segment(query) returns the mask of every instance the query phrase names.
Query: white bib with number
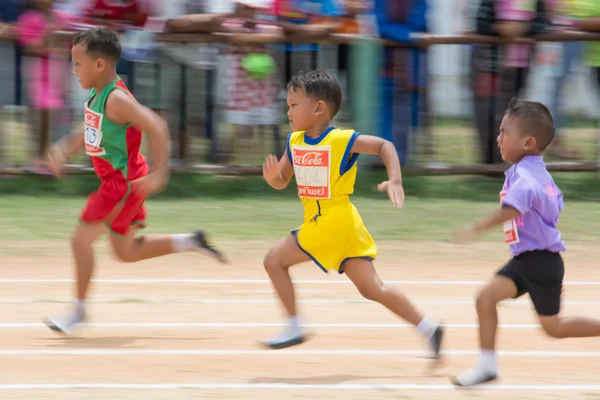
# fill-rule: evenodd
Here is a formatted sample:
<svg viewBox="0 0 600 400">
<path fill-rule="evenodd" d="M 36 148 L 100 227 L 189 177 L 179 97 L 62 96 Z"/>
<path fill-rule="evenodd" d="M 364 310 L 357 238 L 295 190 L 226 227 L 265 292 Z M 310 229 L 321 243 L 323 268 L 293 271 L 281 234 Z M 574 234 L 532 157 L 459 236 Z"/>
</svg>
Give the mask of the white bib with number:
<svg viewBox="0 0 600 400">
<path fill-rule="evenodd" d="M 101 130 L 103 115 L 91 110 L 86 106 L 85 109 L 84 137 L 85 137 L 85 150 L 87 155 L 94 156 L 101 156 L 106 154 L 105 149 L 101 147 L 102 141 L 102 130 Z"/>
<path fill-rule="evenodd" d="M 303 146 L 293 145 L 292 148 L 294 171 L 298 188 L 298 196 L 302 198 L 321 199 L 331 199 L 330 184 L 331 152 L 331 146 Z"/>
</svg>

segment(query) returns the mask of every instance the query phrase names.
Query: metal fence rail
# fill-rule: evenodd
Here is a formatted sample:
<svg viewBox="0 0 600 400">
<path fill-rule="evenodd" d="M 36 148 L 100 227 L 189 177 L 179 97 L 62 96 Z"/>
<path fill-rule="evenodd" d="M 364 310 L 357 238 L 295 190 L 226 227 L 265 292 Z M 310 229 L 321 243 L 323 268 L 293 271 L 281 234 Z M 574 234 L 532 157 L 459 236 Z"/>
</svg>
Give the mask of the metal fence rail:
<svg viewBox="0 0 600 400">
<path fill-rule="evenodd" d="M 252 153 L 241 166 L 235 155 L 221 155 L 221 144 L 233 140 L 232 127 L 223 121 L 222 65 L 215 55 L 222 51 L 231 43 L 229 34 L 183 34 L 165 33 L 157 36 L 164 46 L 157 59 L 147 63 L 136 63 L 126 80 L 132 84 L 134 93 L 143 103 L 163 113 L 169 122 L 173 141 L 173 166 L 175 170 L 223 174 L 260 174 L 260 161 L 268 151 L 281 153 L 286 134 L 285 99 L 281 96 L 281 115 L 280 124 L 256 128 L 246 150 Z M 377 132 L 377 118 L 364 109 L 373 109 L 382 100 L 362 95 L 378 78 L 379 71 L 372 66 L 368 68 L 359 60 L 365 49 L 374 48 L 373 55 L 384 46 L 404 48 L 417 52 L 443 46 L 521 43 L 525 44 L 573 41 L 585 42 L 600 41 L 600 33 L 562 32 L 549 33 L 532 38 L 507 39 L 467 33 L 459 35 L 415 35 L 410 45 L 351 35 L 332 35 L 317 41 L 320 51 L 307 60 L 287 59 L 280 52 L 275 54 L 281 72 L 318 66 L 336 70 L 339 76 L 350 74 L 344 81 L 346 105 L 337 120 L 342 125 L 354 127 L 364 133 Z M 473 157 L 475 136 L 471 121 L 452 121 L 438 116 L 433 109 L 428 122 L 418 117 L 409 122 L 413 125 L 410 133 L 409 148 L 410 155 L 405 170 L 423 174 L 482 174 L 502 172 L 507 166 L 481 164 Z M 26 112 L 24 108 L 4 107 L 2 112 L 0 145 L 4 150 L 0 156 L 0 173 L 17 174 L 27 170 L 28 148 L 38 140 L 34 135 L 27 135 L 25 131 L 34 129 L 39 121 L 29 118 L 36 112 Z M 580 160 L 568 162 L 549 162 L 549 169 L 555 171 L 597 171 L 600 166 L 597 155 L 597 130 L 594 124 L 584 128 L 576 126 L 568 128 L 576 136 L 585 135 L 585 154 Z M 77 103 L 72 97 L 67 111 L 53 117 L 52 139 L 65 134 L 70 126 L 82 116 Z M 183 61 L 173 49 L 184 42 L 198 44 L 194 51 L 203 51 L 202 62 Z M 409 106 L 414 108 L 428 96 L 429 86 L 414 85 L 403 89 L 413 96 Z M 251 43 L 267 45 L 315 43 L 315 40 L 296 38 L 290 41 L 256 36 Z M 89 171 L 89 162 L 83 157 L 75 160 L 68 170 L 72 173 Z M 346 44 L 350 50 L 345 56 L 348 71 L 338 71 L 339 47 Z M 428 162 L 423 155 L 428 145 L 444 162 Z M 74 32 L 55 32 L 57 40 L 68 40 Z M 9 41 L 14 40 L 12 33 L 7 31 L 0 34 L 0 40 Z M 68 61 L 65 55 L 65 73 L 69 71 Z M 423 130 L 433 130 L 433 134 L 426 136 Z M 285 77 L 281 76 L 281 88 L 285 83 Z M 413 81 L 421 82 L 417 75 Z"/>
</svg>

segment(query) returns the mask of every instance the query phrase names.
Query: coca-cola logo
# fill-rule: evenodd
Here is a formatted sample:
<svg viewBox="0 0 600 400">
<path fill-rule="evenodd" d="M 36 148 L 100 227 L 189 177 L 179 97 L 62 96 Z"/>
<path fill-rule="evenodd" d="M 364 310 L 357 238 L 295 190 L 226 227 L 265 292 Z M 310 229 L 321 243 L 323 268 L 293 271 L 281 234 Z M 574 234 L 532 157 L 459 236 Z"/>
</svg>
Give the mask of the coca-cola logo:
<svg viewBox="0 0 600 400">
<path fill-rule="evenodd" d="M 97 129 L 98 127 L 98 117 L 95 115 L 91 113 L 86 113 L 85 118 L 85 125 L 87 125 Z"/>
<path fill-rule="evenodd" d="M 325 156 L 325 152 L 317 151 L 310 151 L 308 152 L 303 152 L 298 154 L 298 153 L 294 155 L 294 164 L 304 166 L 326 166 Z"/>
</svg>

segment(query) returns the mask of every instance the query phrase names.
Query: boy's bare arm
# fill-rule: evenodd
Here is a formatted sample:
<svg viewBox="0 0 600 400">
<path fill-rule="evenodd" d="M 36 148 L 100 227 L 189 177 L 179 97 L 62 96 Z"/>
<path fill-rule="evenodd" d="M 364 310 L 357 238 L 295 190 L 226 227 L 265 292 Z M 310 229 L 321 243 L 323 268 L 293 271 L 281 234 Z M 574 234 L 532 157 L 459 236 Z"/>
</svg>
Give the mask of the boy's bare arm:
<svg viewBox="0 0 600 400">
<path fill-rule="evenodd" d="M 84 146 L 84 124 L 81 124 L 68 135 L 62 138 L 56 142 L 48 149 L 47 160 L 48 167 L 55 176 L 61 176 L 61 172 L 62 168 L 70 156 L 79 151 Z"/>
<path fill-rule="evenodd" d="M 170 149 L 169 131 L 166 121 L 151 110 L 137 102 L 131 95 L 122 90 L 115 90 L 109 95 L 106 105 L 106 117 L 114 123 L 123 125 L 130 124 L 138 128 L 147 133 L 150 141 L 150 147 L 153 151 L 153 160 L 156 171 L 163 172 L 168 171 L 168 164 Z"/>
<path fill-rule="evenodd" d="M 168 182 L 169 172 L 170 138 L 168 127 L 166 121 L 155 113 L 135 100 L 132 95 L 122 90 L 114 90 L 109 96 L 107 100 L 105 114 L 108 119 L 117 124 L 125 125 L 131 124 L 148 134 L 154 167 L 154 171 L 148 176 L 139 179 L 133 183 L 134 190 L 143 196 L 147 196 L 162 191 Z"/>
<path fill-rule="evenodd" d="M 453 243 L 465 243 L 475 239 L 478 236 L 493 227 L 516 218 L 521 215 L 519 211 L 512 207 L 508 206 L 502 206 L 501 208 L 491 213 L 489 216 L 482 220 L 476 222 L 454 233 L 452 239 Z"/>
<path fill-rule="evenodd" d="M 394 145 L 390 142 L 377 136 L 363 135 L 359 135 L 354 142 L 351 149 L 351 153 L 378 155 L 380 156 L 386 167 L 388 174 L 388 179 L 393 182 L 402 183 L 402 178 L 400 162 Z"/>
<path fill-rule="evenodd" d="M 85 141 L 85 125 L 82 123 L 68 135 L 62 138 L 56 142 L 59 146 L 61 146 L 67 158 L 76 153 L 82 149 Z"/>
<path fill-rule="evenodd" d="M 489 215 L 484 219 L 476 222 L 473 224 L 473 228 L 476 234 L 480 234 L 492 228 L 505 222 L 516 218 L 520 216 L 520 212 L 514 208 L 509 206 L 502 206 L 500 209 L 496 210 Z"/>
<path fill-rule="evenodd" d="M 381 183 L 377 186 L 379 191 L 387 191 L 390 200 L 395 207 L 400 208 L 404 205 L 405 196 L 402 184 L 402 176 L 400 162 L 395 146 L 391 142 L 376 136 L 364 135 L 360 135 L 356 137 L 351 149 L 351 153 L 379 155 L 386 166 L 388 176 L 388 180 Z"/>
<path fill-rule="evenodd" d="M 276 156 L 272 155 L 268 156 L 263 167 L 263 176 L 266 182 L 272 187 L 277 190 L 281 190 L 287 187 L 290 182 L 294 172 L 293 167 L 288 157 L 287 148 L 279 162 Z"/>
</svg>

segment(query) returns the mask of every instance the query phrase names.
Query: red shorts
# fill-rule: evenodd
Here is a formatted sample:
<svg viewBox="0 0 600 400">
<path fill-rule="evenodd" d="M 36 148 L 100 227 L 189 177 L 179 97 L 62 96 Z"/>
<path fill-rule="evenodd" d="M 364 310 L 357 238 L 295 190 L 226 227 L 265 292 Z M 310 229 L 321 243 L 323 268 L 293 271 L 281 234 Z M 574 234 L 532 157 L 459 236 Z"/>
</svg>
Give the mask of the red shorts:
<svg viewBox="0 0 600 400">
<path fill-rule="evenodd" d="M 80 216 L 81 222 L 90 223 L 105 222 L 110 231 L 119 235 L 125 235 L 132 225 L 138 225 L 145 226 L 147 212 L 144 206 L 145 198 L 131 192 L 131 183 L 123 181 L 102 181 L 99 190 L 89 196 L 88 201 Z"/>
</svg>

